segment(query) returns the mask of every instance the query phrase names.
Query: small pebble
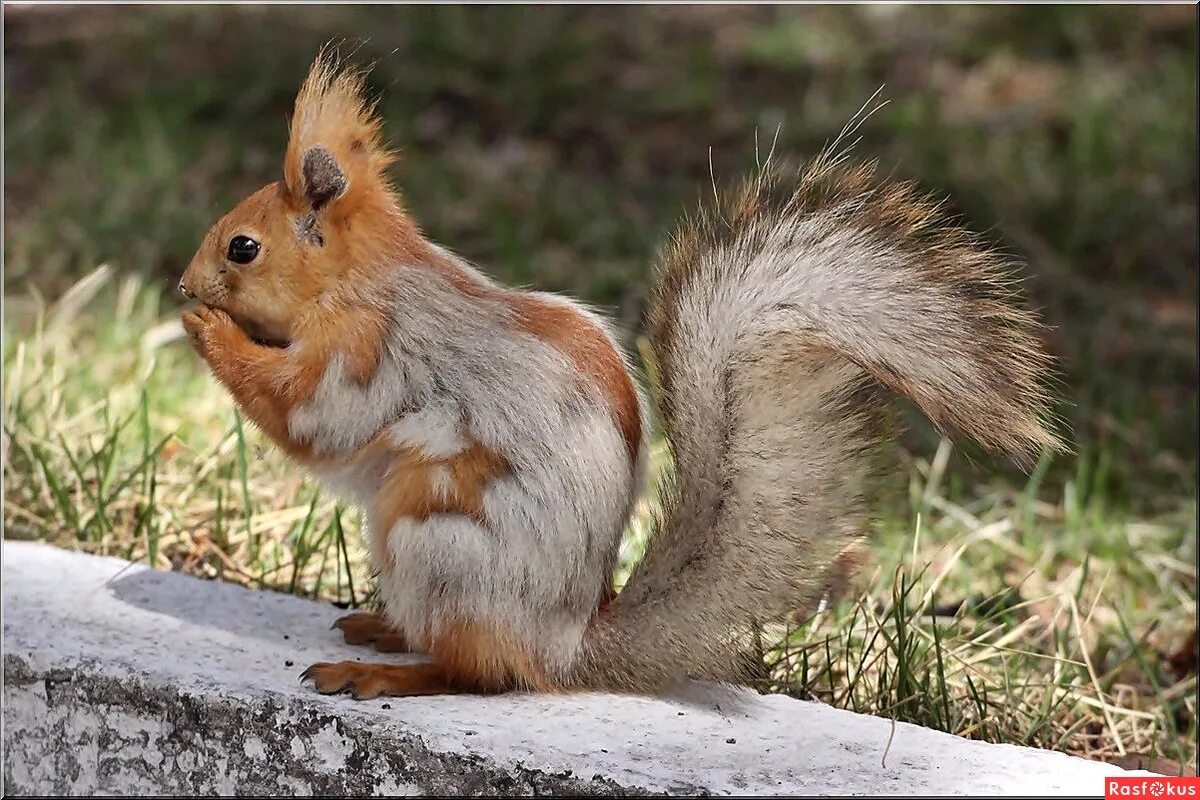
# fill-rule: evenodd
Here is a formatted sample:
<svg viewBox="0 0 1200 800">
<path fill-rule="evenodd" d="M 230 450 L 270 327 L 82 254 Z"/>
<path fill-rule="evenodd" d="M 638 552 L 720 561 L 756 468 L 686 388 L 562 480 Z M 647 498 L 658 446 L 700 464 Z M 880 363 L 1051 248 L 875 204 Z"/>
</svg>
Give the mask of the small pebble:
<svg viewBox="0 0 1200 800">
<path fill-rule="evenodd" d="M 283 634 L 283 639 L 287 640 L 291 638 L 290 637 L 288 634 Z"/>
<path fill-rule="evenodd" d="M 472 730 L 468 730 L 463 733 L 467 736 L 471 736 L 476 735 L 476 731 Z"/>
<path fill-rule="evenodd" d="M 382 705 L 382 709 L 386 710 L 390 710 L 392 706 L 388 703 L 383 703 Z"/>
<path fill-rule="evenodd" d="M 736 739 L 732 737 L 726 739 L 726 743 L 729 744 L 736 744 Z"/>
<path fill-rule="evenodd" d="M 285 665 L 286 667 L 290 667 L 294 666 L 294 662 L 291 660 L 285 660 Z"/>
</svg>

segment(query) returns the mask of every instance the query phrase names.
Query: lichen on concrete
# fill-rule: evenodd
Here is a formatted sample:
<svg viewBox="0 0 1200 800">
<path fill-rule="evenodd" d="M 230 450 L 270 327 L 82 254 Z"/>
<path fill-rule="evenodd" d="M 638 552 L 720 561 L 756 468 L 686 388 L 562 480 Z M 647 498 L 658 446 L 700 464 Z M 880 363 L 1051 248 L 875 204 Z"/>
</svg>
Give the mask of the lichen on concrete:
<svg viewBox="0 0 1200 800">
<path fill-rule="evenodd" d="M 4 661 L 6 708 L 21 709 L 20 717 L 11 719 L 21 733 L 6 737 L 5 783 L 8 794 L 88 794 L 99 791 L 127 794 L 366 795 L 429 794 L 438 795 L 625 794 L 632 790 L 598 776 L 583 780 L 566 770 L 555 774 L 518 765 L 501 770 L 475 755 L 431 752 L 417 736 L 393 737 L 307 707 L 301 701 L 236 701 L 216 695 L 198 696 L 155 686 L 138 676 L 123 681 L 84 671 L 51 673 L 38 669 L 19 656 L 7 654 Z"/>
</svg>

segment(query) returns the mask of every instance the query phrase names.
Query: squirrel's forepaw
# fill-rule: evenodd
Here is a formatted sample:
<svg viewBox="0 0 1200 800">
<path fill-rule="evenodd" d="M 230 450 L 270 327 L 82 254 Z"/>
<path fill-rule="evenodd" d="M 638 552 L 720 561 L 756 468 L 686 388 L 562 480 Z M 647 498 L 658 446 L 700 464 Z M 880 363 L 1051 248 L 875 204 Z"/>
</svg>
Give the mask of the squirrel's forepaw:
<svg viewBox="0 0 1200 800">
<path fill-rule="evenodd" d="M 207 357 L 213 344 L 221 333 L 237 327 L 231 317 L 223 310 L 205 305 L 201 305 L 184 313 L 182 317 L 182 324 L 194 349 L 203 357 Z"/>
</svg>

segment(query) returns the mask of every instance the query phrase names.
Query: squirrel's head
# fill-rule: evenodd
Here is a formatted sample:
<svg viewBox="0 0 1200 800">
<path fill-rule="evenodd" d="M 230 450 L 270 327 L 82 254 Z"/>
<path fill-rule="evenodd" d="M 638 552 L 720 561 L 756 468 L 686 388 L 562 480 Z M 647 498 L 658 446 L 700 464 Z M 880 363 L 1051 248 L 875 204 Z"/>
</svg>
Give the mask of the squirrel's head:
<svg viewBox="0 0 1200 800">
<path fill-rule="evenodd" d="M 363 95 L 363 73 L 339 70 L 335 62 L 322 54 L 315 62 L 296 99 L 284 165 L 284 180 L 267 185 L 242 201 L 211 227 L 178 285 L 184 296 L 227 311 L 254 339 L 280 346 L 290 341 L 297 321 L 318 304 L 335 302 L 339 293 L 354 285 L 355 273 L 366 274 L 405 247 L 414 231 L 385 175 L 395 155 L 383 146 L 379 121 Z"/>
</svg>

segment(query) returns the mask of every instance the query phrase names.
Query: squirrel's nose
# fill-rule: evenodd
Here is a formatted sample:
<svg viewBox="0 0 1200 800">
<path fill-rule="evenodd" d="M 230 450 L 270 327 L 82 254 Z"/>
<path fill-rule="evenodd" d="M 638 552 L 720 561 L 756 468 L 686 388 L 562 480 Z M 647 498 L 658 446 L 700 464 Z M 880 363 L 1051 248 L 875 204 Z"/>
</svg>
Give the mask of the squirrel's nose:
<svg viewBox="0 0 1200 800">
<path fill-rule="evenodd" d="M 179 291 L 183 294 L 185 298 L 192 299 L 196 298 L 191 290 L 187 286 L 183 279 L 181 279 L 178 284 Z"/>
</svg>

